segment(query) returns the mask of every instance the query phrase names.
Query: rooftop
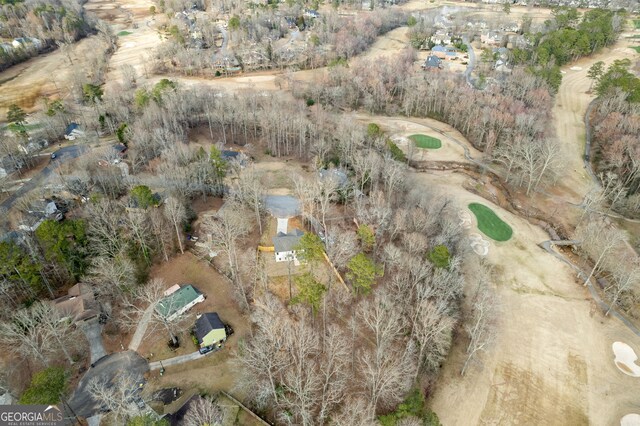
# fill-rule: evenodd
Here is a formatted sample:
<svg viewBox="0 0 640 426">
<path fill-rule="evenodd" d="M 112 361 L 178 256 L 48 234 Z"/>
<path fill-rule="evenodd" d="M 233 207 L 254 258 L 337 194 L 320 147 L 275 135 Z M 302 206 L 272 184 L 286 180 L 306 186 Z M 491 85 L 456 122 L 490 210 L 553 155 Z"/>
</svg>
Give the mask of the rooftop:
<svg viewBox="0 0 640 426">
<path fill-rule="evenodd" d="M 191 285 L 184 285 L 178 290 L 172 293 L 158 302 L 156 309 L 161 316 L 170 317 L 203 294 L 201 292 Z"/>
<path fill-rule="evenodd" d="M 219 317 L 217 313 L 205 313 L 198 318 L 195 324 L 195 335 L 200 343 L 212 330 L 223 329 L 226 327 Z"/>
<path fill-rule="evenodd" d="M 280 252 L 284 252 L 293 251 L 299 243 L 301 238 L 304 233 L 298 229 L 294 229 L 293 231 L 287 234 L 280 232 L 274 237 L 272 239 L 274 247 L 276 253 Z"/>
</svg>

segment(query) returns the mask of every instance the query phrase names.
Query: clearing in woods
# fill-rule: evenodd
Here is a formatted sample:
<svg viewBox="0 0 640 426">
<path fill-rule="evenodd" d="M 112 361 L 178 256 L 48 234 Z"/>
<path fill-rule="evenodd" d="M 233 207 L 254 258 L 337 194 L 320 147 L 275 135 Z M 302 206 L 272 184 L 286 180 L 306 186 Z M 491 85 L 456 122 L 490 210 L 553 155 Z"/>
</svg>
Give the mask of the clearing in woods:
<svg viewBox="0 0 640 426">
<path fill-rule="evenodd" d="M 473 212 L 476 217 L 478 224 L 478 229 L 486 235 L 496 241 L 501 241 L 499 242 L 508 241 L 512 236 L 513 232 L 511 227 L 497 216 L 490 208 L 478 203 L 472 203 L 468 205 L 469 209 Z"/>
<path fill-rule="evenodd" d="M 415 143 L 418 148 L 429 149 L 438 149 L 442 147 L 442 144 L 440 139 L 433 137 L 421 134 L 415 134 L 408 137 Z"/>
</svg>

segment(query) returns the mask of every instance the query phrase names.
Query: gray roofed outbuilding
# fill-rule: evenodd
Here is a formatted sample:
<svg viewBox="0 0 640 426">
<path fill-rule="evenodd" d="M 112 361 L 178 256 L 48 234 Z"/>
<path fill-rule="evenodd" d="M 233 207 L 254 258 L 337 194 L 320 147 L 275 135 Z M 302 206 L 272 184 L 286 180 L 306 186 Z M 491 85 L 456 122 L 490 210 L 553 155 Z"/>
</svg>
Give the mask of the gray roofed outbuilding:
<svg viewBox="0 0 640 426">
<path fill-rule="evenodd" d="M 225 329 L 225 325 L 221 320 L 217 313 L 204 313 L 196 320 L 195 326 L 194 333 L 196 337 L 200 342 L 213 330 L 221 329 Z"/>
</svg>

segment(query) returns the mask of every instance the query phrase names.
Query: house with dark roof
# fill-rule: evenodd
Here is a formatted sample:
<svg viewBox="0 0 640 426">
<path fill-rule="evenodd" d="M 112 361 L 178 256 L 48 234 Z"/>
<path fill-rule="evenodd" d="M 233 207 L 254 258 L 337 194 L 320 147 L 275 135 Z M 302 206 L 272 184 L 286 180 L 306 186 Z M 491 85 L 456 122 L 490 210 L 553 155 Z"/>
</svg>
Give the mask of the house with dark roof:
<svg viewBox="0 0 640 426">
<path fill-rule="evenodd" d="M 58 311 L 65 317 L 69 318 L 74 322 L 84 321 L 95 317 L 100 314 L 100 309 L 92 289 L 88 284 L 78 283 L 69 289 L 67 295 L 56 299 L 51 302 L 54 309 Z"/>
<path fill-rule="evenodd" d="M 76 123 L 71 123 L 65 128 L 64 138 L 68 140 L 74 140 L 78 137 L 84 136 L 84 132 L 80 129 L 78 124 Z"/>
<path fill-rule="evenodd" d="M 165 297 L 159 301 L 156 307 L 156 311 L 163 317 L 170 321 L 185 313 L 186 312 L 198 303 L 204 302 L 204 296 L 200 291 L 190 284 L 182 286 L 176 284 L 165 292 Z"/>
<path fill-rule="evenodd" d="M 279 232 L 276 236 L 272 238 L 274 246 L 275 258 L 276 262 L 292 261 L 291 260 L 298 262 L 296 247 L 299 245 L 301 238 L 304 234 L 303 232 L 295 228 L 292 232 L 288 233 Z"/>
<path fill-rule="evenodd" d="M 424 69 L 440 69 L 442 66 L 442 60 L 434 55 L 429 55 L 421 67 Z"/>
<path fill-rule="evenodd" d="M 212 312 L 210 313 L 204 313 L 197 318 L 194 329 L 194 334 L 197 339 L 200 346 L 202 348 L 214 345 L 220 346 L 226 340 L 227 336 L 225 324 L 222 321 L 217 313 Z"/>
</svg>

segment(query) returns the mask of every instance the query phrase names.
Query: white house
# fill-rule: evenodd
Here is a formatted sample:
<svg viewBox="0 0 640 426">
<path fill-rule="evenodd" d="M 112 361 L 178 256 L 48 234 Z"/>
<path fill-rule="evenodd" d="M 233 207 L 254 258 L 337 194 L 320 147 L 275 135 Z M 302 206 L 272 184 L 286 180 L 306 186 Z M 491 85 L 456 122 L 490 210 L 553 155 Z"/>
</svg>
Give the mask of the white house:
<svg viewBox="0 0 640 426">
<path fill-rule="evenodd" d="M 274 244 L 275 258 L 276 262 L 280 262 L 291 261 L 298 262 L 297 255 L 297 251 L 294 249 L 299 245 L 301 237 L 304 233 L 301 231 L 296 229 L 292 232 L 287 234 L 280 232 L 272 239 Z"/>
<path fill-rule="evenodd" d="M 158 313 L 169 321 L 174 319 L 186 312 L 198 303 L 204 302 L 205 298 L 201 292 L 191 285 L 180 286 L 176 284 L 164 292 L 165 297 L 157 304 L 156 309 Z"/>
</svg>

